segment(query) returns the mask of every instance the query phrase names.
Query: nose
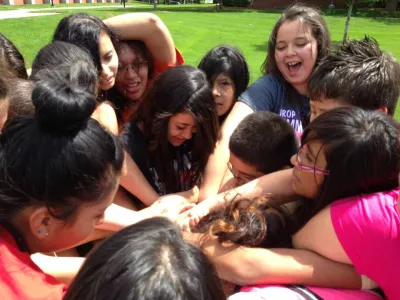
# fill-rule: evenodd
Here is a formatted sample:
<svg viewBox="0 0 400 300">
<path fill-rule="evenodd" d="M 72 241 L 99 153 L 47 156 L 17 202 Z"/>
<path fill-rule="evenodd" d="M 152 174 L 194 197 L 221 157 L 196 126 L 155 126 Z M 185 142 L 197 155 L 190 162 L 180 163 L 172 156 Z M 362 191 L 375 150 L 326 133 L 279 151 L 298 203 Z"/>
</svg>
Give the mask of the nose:
<svg viewBox="0 0 400 300">
<path fill-rule="evenodd" d="M 290 161 L 293 166 L 297 167 L 297 154 L 296 154 L 292 156 L 290 160 Z"/>
<path fill-rule="evenodd" d="M 109 76 L 111 72 L 110 68 L 106 65 L 104 65 L 106 64 L 102 65 L 102 77 L 106 78 L 107 77 Z"/>
<path fill-rule="evenodd" d="M 137 76 L 137 72 L 133 69 L 135 68 L 129 67 L 126 70 L 124 75 L 126 76 L 124 77 L 131 78 L 135 78 L 133 77 Z"/>
<path fill-rule="evenodd" d="M 294 46 L 294 45 L 289 44 L 287 48 L 286 55 L 288 56 L 295 55 L 296 53 Z"/>
<path fill-rule="evenodd" d="M 191 128 L 187 128 L 183 133 L 184 134 L 182 134 L 184 138 L 188 140 L 192 138 L 192 130 Z"/>
<path fill-rule="evenodd" d="M 212 93 L 214 97 L 219 97 L 220 95 L 220 94 L 217 88 L 214 86 L 212 90 Z"/>
</svg>

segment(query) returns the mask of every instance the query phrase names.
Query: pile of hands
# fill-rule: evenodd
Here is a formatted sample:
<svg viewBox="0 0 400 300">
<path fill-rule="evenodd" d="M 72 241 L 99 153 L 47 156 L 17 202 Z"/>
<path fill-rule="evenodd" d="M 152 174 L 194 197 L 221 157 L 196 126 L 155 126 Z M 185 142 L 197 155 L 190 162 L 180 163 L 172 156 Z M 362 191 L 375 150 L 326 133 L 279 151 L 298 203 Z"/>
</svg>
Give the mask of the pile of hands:
<svg viewBox="0 0 400 300">
<path fill-rule="evenodd" d="M 166 217 L 177 224 L 181 229 L 183 231 L 190 231 L 197 225 L 201 218 L 209 214 L 211 210 L 215 208 L 217 205 L 216 201 L 211 198 L 198 203 L 199 189 L 196 185 L 194 188 L 188 191 L 180 193 L 162 196 L 149 207 L 145 209 L 147 214 L 148 212 L 150 217 L 161 216 Z"/>
</svg>

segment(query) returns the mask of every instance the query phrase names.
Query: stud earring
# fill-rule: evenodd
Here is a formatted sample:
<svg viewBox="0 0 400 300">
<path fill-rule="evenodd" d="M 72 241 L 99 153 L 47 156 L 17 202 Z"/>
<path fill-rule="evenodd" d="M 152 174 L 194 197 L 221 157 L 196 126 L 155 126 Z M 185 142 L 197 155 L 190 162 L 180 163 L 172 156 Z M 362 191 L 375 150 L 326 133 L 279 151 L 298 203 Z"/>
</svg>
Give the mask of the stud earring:
<svg viewBox="0 0 400 300">
<path fill-rule="evenodd" d="M 43 235 L 43 231 L 39 229 L 38 228 L 37 233 L 41 235 L 42 233 Z M 44 233 L 46 235 L 44 236 L 48 236 L 48 232 Z"/>
</svg>

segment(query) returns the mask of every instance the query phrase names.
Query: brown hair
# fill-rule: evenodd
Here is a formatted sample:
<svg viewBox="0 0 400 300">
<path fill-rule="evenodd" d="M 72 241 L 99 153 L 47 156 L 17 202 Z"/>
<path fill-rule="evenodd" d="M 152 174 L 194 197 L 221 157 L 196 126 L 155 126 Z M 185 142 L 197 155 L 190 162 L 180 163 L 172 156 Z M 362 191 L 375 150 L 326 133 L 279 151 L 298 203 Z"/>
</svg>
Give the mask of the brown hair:
<svg viewBox="0 0 400 300">
<path fill-rule="evenodd" d="M 287 97 L 288 103 L 294 103 L 296 94 L 294 89 L 283 77 L 277 66 L 275 58 L 275 51 L 277 34 L 281 25 L 287 21 L 293 21 L 297 20 L 303 24 L 311 27 L 313 37 L 317 40 L 317 54 L 316 65 L 324 57 L 330 53 L 330 34 L 326 23 L 322 17 L 320 11 L 313 7 L 301 3 L 297 3 L 290 6 L 284 10 L 280 18 L 275 25 L 271 33 L 268 43 L 268 53 L 261 67 L 262 74 L 271 74 L 279 80 L 284 85 Z"/>
<path fill-rule="evenodd" d="M 232 202 L 227 208 L 213 212 L 201 219 L 196 228 L 195 231 L 218 237 L 219 243 L 227 242 L 239 244 L 244 246 L 269 248 L 280 247 L 289 247 L 291 244 L 291 239 L 287 229 L 289 224 L 290 219 L 288 213 L 279 207 L 271 205 L 271 198 L 261 197 L 250 200 L 248 199 L 242 199 Z"/>
<path fill-rule="evenodd" d="M 13 83 L 14 88 L 10 90 L 7 96 L 7 99 L 9 103 L 8 114 L 8 119 L 10 120 L 16 117 L 23 116 L 34 116 L 35 108 L 32 102 L 32 98 L 31 98 L 33 87 L 33 82 L 29 80 L 19 79 L 15 79 Z"/>
</svg>

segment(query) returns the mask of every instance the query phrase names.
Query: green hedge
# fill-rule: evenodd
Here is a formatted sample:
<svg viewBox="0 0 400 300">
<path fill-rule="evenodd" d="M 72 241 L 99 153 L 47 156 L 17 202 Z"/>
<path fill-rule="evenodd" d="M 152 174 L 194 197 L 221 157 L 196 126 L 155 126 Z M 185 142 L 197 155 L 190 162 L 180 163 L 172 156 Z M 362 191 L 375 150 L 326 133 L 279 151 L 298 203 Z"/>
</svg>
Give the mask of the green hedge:
<svg viewBox="0 0 400 300">
<path fill-rule="evenodd" d="M 223 7 L 224 6 L 239 7 L 248 7 L 246 6 L 250 5 L 250 1 L 248 0 L 222 0 Z"/>
</svg>

